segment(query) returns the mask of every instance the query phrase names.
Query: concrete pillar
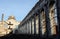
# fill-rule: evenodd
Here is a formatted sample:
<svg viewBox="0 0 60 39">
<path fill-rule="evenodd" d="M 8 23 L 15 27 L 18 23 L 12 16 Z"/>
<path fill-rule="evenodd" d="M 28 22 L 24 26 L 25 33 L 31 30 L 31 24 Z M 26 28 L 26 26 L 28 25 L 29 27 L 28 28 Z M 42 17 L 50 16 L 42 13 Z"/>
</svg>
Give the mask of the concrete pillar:
<svg viewBox="0 0 60 39">
<path fill-rule="evenodd" d="M 30 22 L 28 20 L 28 34 L 30 34 Z"/>
<path fill-rule="evenodd" d="M 27 23 L 27 35 L 28 33 L 28 21 Z"/>
<path fill-rule="evenodd" d="M 32 34 L 34 34 L 34 18 L 32 18 Z"/>
<path fill-rule="evenodd" d="M 39 13 L 38 17 L 38 21 L 39 31 L 39 35 L 41 38 L 42 33 L 41 30 L 41 26 L 40 15 L 40 10 L 37 12 Z"/>
<path fill-rule="evenodd" d="M 32 17 L 31 19 L 31 35 L 32 33 Z"/>
<path fill-rule="evenodd" d="M 57 10 L 57 15 L 58 25 L 57 29 L 58 27 L 58 34 L 57 32 L 59 39 L 60 37 L 60 0 L 56 0 L 56 4 Z"/>
<path fill-rule="evenodd" d="M 46 35 L 46 24 L 45 13 L 43 9 L 40 14 L 40 26 L 41 34 L 44 38 Z"/>
<path fill-rule="evenodd" d="M 34 34 L 36 34 L 36 13 L 34 16 Z"/>
<path fill-rule="evenodd" d="M 29 29 L 31 35 L 31 19 L 29 22 Z"/>
<path fill-rule="evenodd" d="M 41 20 L 40 22 L 41 19 L 40 14 L 41 16 L 40 12 L 41 13 L 40 9 L 36 11 L 38 12 L 37 13 L 38 15 L 37 14 L 38 20 L 37 18 L 38 22 L 38 33 L 40 37 L 42 36 L 41 27 Z"/>
<path fill-rule="evenodd" d="M 27 22 L 26 24 L 26 34 L 27 32 Z"/>
<path fill-rule="evenodd" d="M 25 30 L 24 28 L 25 32 L 26 34 L 27 32 L 25 31 L 27 31 L 26 27 L 26 23 L 24 24 Z"/>
<path fill-rule="evenodd" d="M 31 30 L 30 32 L 31 26 L 31 24 L 29 20 L 27 23 L 27 33 L 30 34 Z"/>
<path fill-rule="evenodd" d="M 47 36 L 48 37 L 51 31 L 50 28 L 50 23 L 49 12 L 49 1 L 44 7 L 44 9 L 46 17 L 46 24 Z"/>
<path fill-rule="evenodd" d="M 38 14 L 36 17 L 36 34 L 39 34 L 39 25 L 38 18 Z"/>
<path fill-rule="evenodd" d="M 27 23 L 25 23 L 25 30 L 27 34 Z"/>
<path fill-rule="evenodd" d="M 56 23 L 57 18 L 56 13 L 55 2 L 51 7 L 49 11 L 50 11 L 49 15 L 50 17 L 50 21 L 51 27 L 50 25 L 51 31 L 51 35 L 56 35 L 56 30 L 57 22 Z"/>
</svg>

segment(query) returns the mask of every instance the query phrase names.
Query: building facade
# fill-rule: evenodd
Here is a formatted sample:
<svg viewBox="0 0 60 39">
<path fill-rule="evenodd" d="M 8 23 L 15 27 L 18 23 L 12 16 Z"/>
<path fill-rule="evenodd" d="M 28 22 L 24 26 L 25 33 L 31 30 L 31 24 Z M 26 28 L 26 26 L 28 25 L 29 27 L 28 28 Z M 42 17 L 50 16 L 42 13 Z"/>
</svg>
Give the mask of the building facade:
<svg viewBox="0 0 60 39">
<path fill-rule="evenodd" d="M 13 31 L 15 34 L 15 31 L 14 31 L 18 26 L 20 23 L 21 22 L 16 21 L 15 17 L 13 16 L 9 16 L 8 20 L 4 21 L 3 17 L 4 19 L 4 14 L 2 14 L 2 20 L 0 22 L 0 37 L 8 34 Z"/>
<path fill-rule="evenodd" d="M 46 39 L 50 38 L 54 39 L 58 39 L 60 35 L 60 0 L 39 0 L 36 4 L 32 9 L 22 21 L 19 26 L 18 30 L 20 34 L 29 34 L 38 35 L 42 38 L 48 38 Z"/>
</svg>

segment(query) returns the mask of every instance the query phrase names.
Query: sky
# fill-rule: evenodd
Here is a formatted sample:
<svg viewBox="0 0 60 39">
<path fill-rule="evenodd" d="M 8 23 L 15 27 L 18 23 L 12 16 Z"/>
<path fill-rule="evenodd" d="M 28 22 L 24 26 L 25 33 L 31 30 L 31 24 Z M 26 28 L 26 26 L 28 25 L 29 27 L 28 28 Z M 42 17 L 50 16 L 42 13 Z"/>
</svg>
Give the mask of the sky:
<svg viewBox="0 0 60 39">
<path fill-rule="evenodd" d="M 38 1 L 39 0 L 0 0 L 0 21 L 1 19 L 2 13 L 4 13 L 4 20 L 7 20 L 10 15 L 16 16 L 15 17 L 17 21 L 22 21 L 25 17 L 30 11 Z"/>
</svg>

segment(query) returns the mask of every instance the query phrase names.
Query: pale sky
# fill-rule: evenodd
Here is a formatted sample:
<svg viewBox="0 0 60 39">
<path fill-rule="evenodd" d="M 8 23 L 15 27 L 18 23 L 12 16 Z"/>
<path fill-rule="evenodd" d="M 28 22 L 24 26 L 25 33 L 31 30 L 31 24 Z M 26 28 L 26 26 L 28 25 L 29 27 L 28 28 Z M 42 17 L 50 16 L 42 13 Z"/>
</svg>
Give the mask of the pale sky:
<svg viewBox="0 0 60 39">
<path fill-rule="evenodd" d="M 0 0 L 0 21 L 1 19 L 2 13 L 4 13 L 5 17 L 4 15 L 4 20 L 7 20 L 8 18 L 8 16 L 13 15 L 14 15 L 17 21 L 20 21 L 24 19 L 24 18 L 30 11 L 38 1 L 39 0 Z"/>
</svg>

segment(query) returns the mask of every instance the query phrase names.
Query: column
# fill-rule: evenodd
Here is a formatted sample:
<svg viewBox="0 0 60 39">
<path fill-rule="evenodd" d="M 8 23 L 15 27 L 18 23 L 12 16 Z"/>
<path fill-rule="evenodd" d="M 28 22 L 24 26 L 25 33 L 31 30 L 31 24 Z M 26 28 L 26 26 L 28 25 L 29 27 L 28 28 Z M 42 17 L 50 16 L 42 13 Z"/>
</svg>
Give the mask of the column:
<svg viewBox="0 0 60 39">
<path fill-rule="evenodd" d="M 28 31 L 28 35 L 29 33 L 29 20 L 27 23 L 28 27 L 27 25 Z"/>
<path fill-rule="evenodd" d="M 30 32 L 31 35 L 31 19 L 29 22 Z"/>
<path fill-rule="evenodd" d="M 56 2 L 57 11 L 57 15 L 58 25 L 58 35 L 60 38 L 60 0 L 56 0 L 57 4 Z"/>
<path fill-rule="evenodd" d="M 45 14 L 46 18 L 46 24 L 47 36 L 48 37 L 51 31 L 50 28 L 50 23 L 49 12 L 49 3 L 47 3 L 44 7 Z"/>
<path fill-rule="evenodd" d="M 31 19 L 31 35 L 32 33 L 32 17 Z"/>
<path fill-rule="evenodd" d="M 30 34 L 30 21 L 28 21 L 28 34 Z"/>
<path fill-rule="evenodd" d="M 45 37 L 46 35 L 46 22 L 45 13 L 43 9 L 40 14 L 40 23 L 41 35 Z"/>
<path fill-rule="evenodd" d="M 41 32 L 41 26 L 40 15 L 40 10 L 37 12 L 39 13 L 38 18 L 38 20 L 39 32 L 40 37 L 42 33 Z"/>
<path fill-rule="evenodd" d="M 27 23 L 27 35 L 28 33 L 28 21 Z"/>
<path fill-rule="evenodd" d="M 27 31 L 26 22 L 24 26 L 25 26 L 25 33 L 27 33 Z"/>
<path fill-rule="evenodd" d="M 34 18 L 32 18 L 32 34 L 34 34 Z"/>
<path fill-rule="evenodd" d="M 34 34 L 36 34 L 36 13 L 34 16 Z"/>
<path fill-rule="evenodd" d="M 37 13 L 36 20 L 36 34 L 39 34 L 39 24 L 38 19 L 38 15 Z"/>
<path fill-rule="evenodd" d="M 51 6 L 49 15 L 50 19 L 50 21 L 51 27 L 50 25 L 51 31 L 51 35 L 56 35 L 57 32 L 56 32 L 57 20 L 56 22 L 57 19 L 56 10 L 55 6 L 55 3 Z"/>
<path fill-rule="evenodd" d="M 41 29 L 41 20 L 40 22 L 41 18 L 41 15 L 40 17 L 41 13 L 40 8 L 38 11 L 37 9 L 38 19 L 38 31 L 40 38 L 42 34 Z"/>
<path fill-rule="evenodd" d="M 27 22 L 26 24 L 26 34 L 27 32 Z"/>
</svg>

